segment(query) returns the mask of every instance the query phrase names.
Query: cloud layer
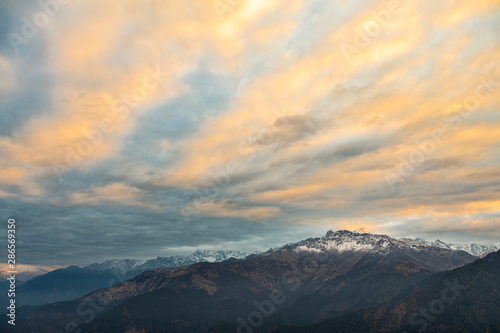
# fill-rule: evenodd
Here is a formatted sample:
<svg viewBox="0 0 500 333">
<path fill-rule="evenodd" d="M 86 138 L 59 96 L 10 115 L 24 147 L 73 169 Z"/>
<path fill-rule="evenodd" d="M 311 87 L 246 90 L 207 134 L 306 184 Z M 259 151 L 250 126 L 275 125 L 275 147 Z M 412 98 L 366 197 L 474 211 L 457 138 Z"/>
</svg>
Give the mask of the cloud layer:
<svg viewBox="0 0 500 333">
<path fill-rule="evenodd" d="M 199 248 L 259 250 L 340 228 L 359 229 L 399 236 L 439 237 L 450 240 L 498 242 L 500 217 L 500 78 L 499 1 L 368 1 L 237 1 L 84 1 L 5 1 L 0 6 L 0 207 L 3 217 L 17 217 L 21 263 L 51 265 L 83 264 L 114 257 L 156 257 Z"/>
</svg>

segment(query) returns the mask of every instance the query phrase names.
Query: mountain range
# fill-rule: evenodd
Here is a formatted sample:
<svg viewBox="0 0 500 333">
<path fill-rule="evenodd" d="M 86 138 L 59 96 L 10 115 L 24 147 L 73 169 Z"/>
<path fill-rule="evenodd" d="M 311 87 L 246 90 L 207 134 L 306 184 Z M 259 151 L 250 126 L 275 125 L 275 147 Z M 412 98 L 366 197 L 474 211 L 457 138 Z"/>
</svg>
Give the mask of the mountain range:
<svg viewBox="0 0 500 333">
<path fill-rule="evenodd" d="M 408 239 L 395 239 L 388 236 L 346 231 L 329 231 L 325 236 L 288 244 L 242 260 L 228 260 L 216 263 L 202 262 L 179 267 L 148 270 L 130 279 L 115 285 L 93 291 L 85 296 L 73 300 L 35 307 L 21 307 L 16 332 L 129 332 L 273 332 L 293 332 L 314 332 L 318 329 L 343 326 L 350 317 L 358 321 L 342 327 L 340 332 L 363 332 L 363 325 L 371 325 L 371 320 L 378 329 L 410 329 L 414 328 L 404 315 L 410 314 L 413 323 L 422 318 L 413 316 L 410 309 L 427 306 L 430 302 L 423 295 L 433 295 L 433 288 L 445 280 L 453 284 L 459 267 L 477 275 L 480 286 L 469 289 L 477 294 L 481 288 L 498 287 L 496 278 L 488 278 L 497 271 L 489 263 L 495 263 L 498 251 L 481 260 L 464 251 L 427 245 L 422 242 Z M 482 320 L 487 320 L 498 309 L 493 307 L 484 318 L 471 311 L 464 327 L 469 329 Z M 466 307 L 468 303 L 464 297 L 463 303 L 452 303 Z M 487 305 L 493 305 L 490 298 L 485 298 Z"/>
<path fill-rule="evenodd" d="M 155 259 L 144 260 L 124 259 L 114 259 L 108 260 L 102 263 L 95 263 L 84 267 L 87 267 L 95 271 L 104 271 L 109 270 L 115 275 L 119 277 L 125 278 L 134 276 L 146 270 L 167 267 L 176 267 L 190 264 L 198 262 L 220 262 L 231 258 L 240 259 L 247 257 L 250 253 L 235 251 L 226 251 L 198 250 L 191 254 L 186 256 L 178 256 L 158 257 Z M 421 238 L 401 238 L 404 239 L 418 241 L 430 246 L 445 248 L 456 250 L 461 250 L 478 257 L 483 257 L 492 252 L 500 250 L 495 244 L 480 244 L 476 243 L 464 244 L 460 244 L 446 243 L 438 239 L 433 242 L 427 241 Z M 29 280 L 37 276 L 46 274 L 51 271 L 36 266 L 35 268 L 21 272 L 17 276 L 17 280 L 24 282 Z M 0 277 L 4 278 L 8 277 L 7 270 L 0 268 Z"/>
<path fill-rule="evenodd" d="M 95 263 L 88 266 L 84 267 L 96 272 L 110 272 L 123 280 L 133 277 L 147 270 L 162 268 L 166 268 L 183 266 L 201 262 L 219 262 L 232 259 L 243 259 L 250 255 L 250 253 L 234 251 L 197 250 L 188 256 L 178 256 L 158 257 L 154 259 L 145 260 L 119 259 L 108 260 L 102 263 Z"/>
<path fill-rule="evenodd" d="M 199 250 L 187 256 L 158 257 L 154 259 L 144 261 L 128 259 L 118 259 L 108 260 L 102 263 L 96 263 L 83 267 L 72 266 L 52 271 L 35 277 L 26 282 L 18 285 L 16 299 L 17 305 L 37 305 L 66 300 L 71 300 L 84 295 L 96 289 L 107 287 L 131 278 L 147 270 L 188 265 L 198 262 L 214 262 L 232 259 L 241 259 L 247 257 L 248 253 L 233 251 L 225 251 Z M 7 306 L 9 301 L 6 294 L 1 296 L 0 301 L 1 306 Z M 6 280 L 5 286 L 9 285 Z"/>
<path fill-rule="evenodd" d="M 430 246 L 464 251 L 475 256 L 482 258 L 491 253 L 499 250 L 499 248 L 493 244 L 480 244 L 476 243 L 466 244 L 460 244 L 446 243 L 438 239 L 433 242 L 429 242 L 420 238 L 407 238 L 407 239 L 421 242 Z"/>
</svg>

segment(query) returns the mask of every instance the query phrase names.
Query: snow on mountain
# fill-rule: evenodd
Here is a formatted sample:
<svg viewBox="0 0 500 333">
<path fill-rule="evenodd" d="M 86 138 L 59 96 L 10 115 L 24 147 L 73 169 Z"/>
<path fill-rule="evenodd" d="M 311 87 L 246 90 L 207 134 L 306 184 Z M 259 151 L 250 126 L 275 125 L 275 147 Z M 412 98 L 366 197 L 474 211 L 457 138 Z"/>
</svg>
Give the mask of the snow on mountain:
<svg viewBox="0 0 500 333">
<path fill-rule="evenodd" d="M 116 275 L 121 276 L 126 276 L 129 271 L 133 269 L 144 262 L 139 260 L 125 259 L 112 259 L 106 261 L 102 263 L 95 263 L 85 267 L 94 271 L 101 272 L 110 271 Z"/>
<path fill-rule="evenodd" d="M 159 268 L 164 268 L 177 267 L 202 262 L 220 262 L 231 258 L 238 259 L 242 259 L 251 254 L 237 251 L 224 251 L 202 250 L 198 250 L 187 256 L 180 256 L 158 257 L 154 259 L 144 260 L 146 261 L 127 259 L 116 259 L 108 260 L 102 263 L 95 263 L 85 267 L 89 269 L 100 272 L 109 271 L 121 278 L 126 278 L 134 276 L 148 270 Z"/>
<path fill-rule="evenodd" d="M 270 250 L 269 252 L 277 250 L 290 250 L 296 252 L 339 252 L 352 251 L 379 252 L 386 253 L 392 250 L 399 249 L 411 249 L 415 251 L 420 251 L 430 246 L 421 242 L 407 239 L 405 240 L 398 240 L 385 235 L 353 232 L 345 230 L 328 231 L 325 237 L 311 238 L 293 244 L 289 244 L 279 248 Z"/>
<path fill-rule="evenodd" d="M 190 257 L 200 262 L 204 261 L 211 262 L 220 262 L 232 258 L 239 259 L 243 259 L 247 257 L 250 253 L 246 253 L 237 251 L 224 251 L 202 250 L 204 251 L 196 250 Z"/>
<path fill-rule="evenodd" d="M 482 258 L 486 257 L 487 255 L 491 253 L 496 252 L 499 250 L 497 249 L 491 248 L 489 249 L 479 253 L 477 256 L 477 257 Z"/>
<path fill-rule="evenodd" d="M 446 243 L 438 239 L 436 241 L 432 242 L 427 241 L 420 238 L 403 238 L 403 240 L 408 240 L 417 241 L 430 246 L 455 250 L 459 250 L 464 251 L 470 254 L 481 258 L 492 252 L 499 251 L 498 247 L 493 244 L 480 244 L 476 243 L 466 244 L 460 244 Z"/>
<path fill-rule="evenodd" d="M 180 256 L 158 257 L 155 259 L 151 259 L 135 266 L 129 273 L 135 275 L 147 270 L 159 268 L 166 268 L 183 266 L 201 262 L 220 262 L 232 258 L 239 259 L 243 259 L 250 254 L 237 251 L 224 251 L 202 250 L 198 250 L 193 253 L 184 257 Z"/>
</svg>

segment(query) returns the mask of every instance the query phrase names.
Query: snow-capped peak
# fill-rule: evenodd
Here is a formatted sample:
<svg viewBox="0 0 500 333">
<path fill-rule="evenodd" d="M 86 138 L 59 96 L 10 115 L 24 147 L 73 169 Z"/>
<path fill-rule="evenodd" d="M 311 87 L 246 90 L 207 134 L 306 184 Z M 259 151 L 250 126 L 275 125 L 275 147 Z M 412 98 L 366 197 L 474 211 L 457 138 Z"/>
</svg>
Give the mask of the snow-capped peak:
<svg viewBox="0 0 500 333">
<path fill-rule="evenodd" d="M 110 271 L 120 278 L 125 279 L 148 270 L 159 268 L 166 268 L 177 267 L 202 262 L 220 262 L 231 258 L 242 259 L 251 254 L 237 251 L 198 250 L 191 254 L 186 256 L 180 256 L 158 257 L 154 259 L 144 260 L 122 259 L 114 259 L 108 260 L 102 263 L 95 263 L 85 267 L 88 269 L 101 272 L 105 271 Z"/>
<path fill-rule="evenodd" d="M 431 242 L 431 246 L 445 248 L 449 248 L 451 247 L 447 244 L 438 239 L 432 243 Z"/>
<path fill-rule="evenodd" d="M 476 243 L 466 244 L 458 244 L 446 243 L 438 239 L 433 242 L 429 242 L 420 238 L 404 238 L 404 240 L 409 240 L 418 241 L 429 246 L 434 247 L 444 248 L 454 250 L 459 250 L 464 251 L 472 255 L 479 257 L 483 257 L 492 252 L 500 250 L 493 244 L 480 244 Z"/>
<path fill-rule="evenodd" d="M 331 231 L 330 229 L 324 237 L 306 239 L 297 243 L 286 245 L 278 249 L 291 250 L 295 252 L 338 252 L 353 251 L 376 252 L 387 252 L 393 249 L 400 248 L 420 250 L 429 246 L 420 242 L 411 240 L 400 240 L 394 239 L 386 235 L 373 234 L 367 233 L 352 232 L 347 230 Z"/>
<path fill-rule="evenodd" d="M 140 260 L 126 259 L 111 259 L 101 263 L 95 263 L 85 267 L 95 271 L 103 272 L 104 271 L 111 271 L 116 274 L 121 275 L 126 275 L 126 273 L 138 265 L 142 264 L 144 262 Z"/>
<path fill-rule="evenodd" d="M 232 258 L 238 259 L 242 259 L 248 256 L 250 254 L 244 252 L 236 251 L 225 251 L 203 250 L 197 250 L 192 254 L 188 257 L 195 259 L 200 262 L 202 261 L 211 262 L 220 262 Z"/>
</svg>

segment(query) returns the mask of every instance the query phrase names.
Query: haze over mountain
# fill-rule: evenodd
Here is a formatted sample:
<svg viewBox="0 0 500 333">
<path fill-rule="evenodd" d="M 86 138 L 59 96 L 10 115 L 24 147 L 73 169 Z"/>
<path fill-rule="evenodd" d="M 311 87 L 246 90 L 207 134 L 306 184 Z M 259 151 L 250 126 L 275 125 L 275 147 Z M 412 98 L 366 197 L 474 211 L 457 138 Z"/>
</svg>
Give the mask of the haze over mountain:
<svg viewBox="0 0 500 333">
<path fill-rule="evenodd" d="M 37 276 L 45 274 L 49 272 L 58 268 L 60 267 L 53 267 L 55 268 L 49 267 L 40 267 L 32 266 L 34 267 L 30 267 L 27 269 L 22 268 L 24 267 L 16 268 L 16 269 L 18 273 L 16 274 L 17 280 L 23 281 L 27 281 Z M 9 277 L 10 273 L 6 273 L 11 270 L 9 269 L 6 264 L 5 267 L 1 267 L 0 270 L 0 276 L 1 278 L 5 278 Z"/>
<path fill-rule="evenodd" d="M 416 285 L 437 272 L 446 270 L 472 262 L 477 258 L 465 252 L 429 246 L 419 242 L 408 240 L 399 240 L 383 235 L 376 235 L 346 231 L 330 231 L 324 237 L 312 238 L 273 249 L 245 260 L 216 263 L 198 263 L 188 266 L 150 270 L 118 285 L 95 291 L 82 298 L 41 307 L 20 319 L 18 329 L 61 332 L 65 323 L 74 322 L 86 332 L 134 332 L 144 330 L 148 332 L 234 332 L 237 328 L 250 327 L 257 329 L 267 330 L 289 324 L 303 325 L 369 307 L 380 306 L 397 300 L 399 296 L 407 294 Z M 93 301 L 98 302 L 100 311 L 93 311 L 93 316 L 79 315 L 75 308 Z M 254 328 L 248 316 L 262 306 L 271 314 L 262 317 L 262 322 Z"/>
</svg>

